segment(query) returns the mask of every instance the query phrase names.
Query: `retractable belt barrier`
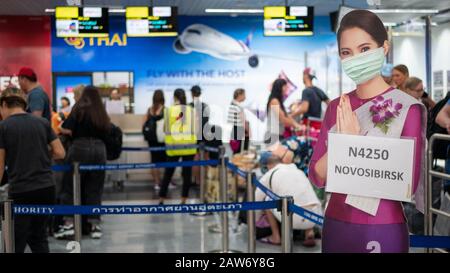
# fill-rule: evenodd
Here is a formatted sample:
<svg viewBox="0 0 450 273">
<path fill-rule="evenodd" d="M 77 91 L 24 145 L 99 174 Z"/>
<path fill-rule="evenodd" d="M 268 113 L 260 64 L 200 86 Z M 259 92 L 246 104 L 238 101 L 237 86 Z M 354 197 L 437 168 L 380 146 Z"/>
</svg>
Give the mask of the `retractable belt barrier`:
<svg viewBox="0 0 450 273">
<path fill-rule="evenodd" d="M 171 145 L 156 147 L 122 147 L 122 151 L 133 151 L 137 152 L 142 151 L 164 151 L 169 150 L 188 149 L 198 148 L 201 146 L 196 144 L 194 145 Z"/>
<path fill-rule="evenodd" d="M 113 164 L 79 164 L 79 171 L 91 171 L 124 170 L 143 169 L 166 168 L 184 167 L 203 166 L 215 165 L 219 164 L 219 160 L 204 160 L 200 161 L 191 161 L 171 162 L 149 163 Z M 56 172 L 64 172 L 73 170 L 71 165 L 52 165 L 52 170 Z"/>
<path fill-rule="evenodd" d="M 218 160 L 211 160 L 205 161 L 200 161 L 171 162 L 151 163 L 143 163 L 121 164 L 108 164 L 100 165 L 94 164 L 86 165 L 80 165 L 80 171 L 88 171 L 111 170 L 121 170 L 144 169 L 164 168 L 179 167 L 205 166 L 210 165 L 216 165 L 219 163 Z M 161 151 L 183 149 L 202 148 L 206 151 L 213 152 L 217 152 L 220 150 L 218 148 L 206 146 L 198 145 L 170 145 L 172 146 L 152 147 L 123 147 L 121 151 L 147 152 L 152 151 Z M 52 166 L 52 171 L 57 172 L 67 172 L 72 171 L 73 168 L 72 165 L 66 164 L 64 165 L 56 165 Z"/>
<path fill-rule="evenodd" d="M 196 145 L 169 145 L 158 147 L 123 147 L 122 150 L 123 151 L 141 152 L 148 151 L 163 151 L 170 150 L 185 149 L 202 148 L 206 151 L 213 152 L 219 152 L 219 149 L 215 147 L 206 146 L 198 145 L 194 144 Z"/>
<path fill-rule="evenodd" d="M 415 248 L 450 248 L 450 236 L 430 236 L 414 235 L 410 235 L 410 247 Z M 291 203 L 289 206 L 289 210 L 294 213 L 322 227 L 324 222 L 324 217 L 313 212 Z M 252 183 L 262 191 L 274 201 L 278 202 L 281 197 L 274 193 L 255 178 L 253 178 Z M 227 161 L 227 167 L 232 171 L 236 173 L 240 176 L 245 178 L 248 173 L 240 169 L 235 165 Z"/>
<path fill-rule="evenodd" d="M 431 236 L 415 235 L 411 235 L 410 238 L 410 247 L 419 248 L 450 248 L 450 237 L 448 236 Z"/>
<path fill-rule="evenodd" d="M 53 166 L 52 167 L 52 171 L 57 172 L 68 172 L 72 170 L 72 165 L 55 165 Z"/>
<path fill-rule="evenodd" d="M 190 161 L 172 162 L 150 163 L 143 163 L 121 164 L 116 164 L 94 165 L 80 164 L 79 169 L 81 171 L 87 171 L 110 170 L 120 170 L 143 169 L 166 168 L 184 167 L 203 166 L 212 165 L 216 165 L 220 162 L 217 160 L 205 160 L 201 161 Z"/>
<path fill-rule="evenodd" d="M 248 173 L 240 169 L 235 165 L 229 162 L 227 162 L 227 167 L 232 171 L 236 173 L 240 176 L 244 178 L 246 178 L 247 174 Z"/>
<path fill-rule="evenodd" d="M 212 212 L 262 210 L 280 208 L 280 203 L 281 197 L 274 193 L 266 187 L 257 179 L 253 176 L 252 183 L 267 195 L 273 201 L 230 203 L 195 204 L 181 205 L 127 205 L 123 206 L 119 205 L 101 206 L 71 206 L 57 205 L 53 206 L 39 205 L 13 205 L 13 214 L 38 215 L 69 215 L 76 214 L 80 215 L 131 214 L 160 214 L 183 213 Z M 79 165 L 79 171 L 118 170 L 141 169 L 166 168 L 216 165 L 220 164 L 219 160 L 202 160 L 200 161 L 166 162 L 156 163 L 111 164 L 97 165 Z M 410 235 L 410 247 L 415 248 L 450 248 L 450 236 L 432 236 Z M 175 146 L 153 147 L 148 148 L 132 147 L 124 147 L 122 151 L 164 151 L 170 149 L 202 148 L 206 151 L 219 152 L 217 148 L 199 145 L 177 145 Z M 290 203 L 288 207 L 290 211 L 322 227 L 324 222 L 324 217 L 294 204 Z M 248 173 L 240 169 L 235 165 L 227 161 L 226 164 L 227 168 L 243 178 L 247 178 Z M 67 172 L 74 168 L 70 165 L 54 165 L 51 170 L 58 172 Z"/>
<path fill-rule="evenodd" d="M 213 203 L 174 205 L 114 205 L 92 206 L 87 206 L 83 205 L 79 206 L 61 205 L 13 205 L 14 214 L 25 215 L 71 215 L 75 214 L 86 215 L 113 215 L 136 214 L 163 214 L 186 213 L 209 212 L 258 210 L 273 209 L 278 207 L 278 201 L 264 201 L 262 202 L 251 202 L 229 203 Z"/>
<path fill-rule="evenodd" d="M 294 204 L 289 204 L 289 210 L 296 214 L 317 224 L 323 226 L 323 216 L 317 214 L 311 211 L 305 209 Z M 265 193 L 267 196 L 273 200 L 280 200 L 281 197 L 274 193 L 269 189 L 262 184 L 259 180 L 253 177 L 252 182 L 255 186 Z M 237 167 L 237 166 L 227 161 L 227 167 L 231 170 L 236 173 L 240 176 L 245 178 L 248 174 Z"/>
<path fill-rule="evenodd" d="M 204 146 L 204 150 L 209 152 L 213 152 L 218 153 L 219 151 L 219 149 L 215 147 Z"/>
</svg>

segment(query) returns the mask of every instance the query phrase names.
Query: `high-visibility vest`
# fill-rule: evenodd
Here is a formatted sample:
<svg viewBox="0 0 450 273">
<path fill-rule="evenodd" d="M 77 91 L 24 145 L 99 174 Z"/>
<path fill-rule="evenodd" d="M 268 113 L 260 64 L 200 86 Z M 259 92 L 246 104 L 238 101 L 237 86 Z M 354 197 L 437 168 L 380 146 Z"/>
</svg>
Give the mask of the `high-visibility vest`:
<svg viewBox="0 0 450 273">
<path fill-rule="evenodd" d="M 167 146 L 178 145 L 197 145 L 197 138 L 195 132 L 195 121 L 194 112 L 191 106 L 185 105 L 175 105 L 165 109 L 164 117 L 165 135 L 165 143 Z M 196 148 L 185 148 L 187 149 L 166 150 L 166 154 L 169 156 L 175 156 L 194 155 L 198 152 Z"/>
</svg>

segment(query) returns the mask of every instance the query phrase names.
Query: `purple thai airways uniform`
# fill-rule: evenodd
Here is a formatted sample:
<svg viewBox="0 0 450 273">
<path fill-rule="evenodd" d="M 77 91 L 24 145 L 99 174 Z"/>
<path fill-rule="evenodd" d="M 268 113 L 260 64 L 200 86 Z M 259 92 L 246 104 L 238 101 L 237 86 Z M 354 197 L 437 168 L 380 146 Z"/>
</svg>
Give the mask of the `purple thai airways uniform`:
<svg viewBox="0 0 450 273">
<path fill-rule="evenodd" d="M 409 233 L 401 202 L 381 199 L 375 217 L 345 203 L 346 194 L 332 193 L 325 215 L 323 231 L 322 250 L 324 252 L 409 252 Z M 414 170 L 413 193 L 416 192 L 421 172 L 421 162 L 423 154 L 422 148 L 423 136 L 422 112 L 421 105 L 414 104 L 409 107 L 401 134 L 402 137 L 412 137 L 416 139 L 415 146 L 415 155 Z M 317 187 L 324 187 L 326 183 L 317 176 L 315 169 L 316 162 L 327 152 L 327 142 L 328 132 L 336 123 L 336 114 L 339 98 L 331 102 L 326 112 L 320 135 L 311 160 L 309 178 Z M 365 99 L 358 98 L 355 90 L 348 94 L 353 112 L 365 103 L 369 103 L 375 98 Z M 381 95 L 391 92 L 394 88 L 390 88 Z"/>
</svg>

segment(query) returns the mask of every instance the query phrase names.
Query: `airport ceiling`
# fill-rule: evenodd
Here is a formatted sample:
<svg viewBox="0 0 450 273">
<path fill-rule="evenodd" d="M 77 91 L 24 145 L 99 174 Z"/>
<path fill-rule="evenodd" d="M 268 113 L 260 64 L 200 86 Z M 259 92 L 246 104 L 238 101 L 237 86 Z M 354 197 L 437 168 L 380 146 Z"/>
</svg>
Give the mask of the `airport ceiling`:
<svg viewBox="0 0 450 273">
<path fill-rule="evenodd" d="M 268 5 L 283 5 L 287 2 L 290 5 L 302 5 L 315 6 L 315 15 L 327 15 L 331 12 L 338 10 L 339 5 L 343 4 L 347 6 L 358 8 L 376 8 L 376 6 L 369 6 L 368 2 L 380 2 L 379 9 L 427 9 L 448 10 L 450 7 L 450 1 L 446 0 L 348 0 L 344 1 L 340 0 L 243 0 L 144 0 L 83 0 L 84 6 L 100 6 L 114 8 L 118 8 L 127 6 L 146 5 L 169 5 L 179 7 L 179 15 L 215 15 L 205 12 L 205 8 L 218 9 L 229 9 L 233 8 L 246 9 L 260 9 Z M 0 15 L 46 15 L 45 9 L 52 8 L 56 6 L 65 5 L 74 0 L 0 0 Z M 384 22 L 391 22 L 398 23 L 417 18 L 426 14 L 379 14 Z M 441 22 L 450 20 L 450 12 L 435 17 L 435 21 Z"/>
</svg>

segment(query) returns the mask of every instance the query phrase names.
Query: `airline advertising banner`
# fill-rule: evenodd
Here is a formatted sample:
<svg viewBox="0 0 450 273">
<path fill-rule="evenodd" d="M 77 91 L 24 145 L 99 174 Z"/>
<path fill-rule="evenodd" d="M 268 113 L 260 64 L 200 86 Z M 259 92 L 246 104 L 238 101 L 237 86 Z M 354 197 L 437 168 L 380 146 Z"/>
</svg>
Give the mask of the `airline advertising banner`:
<svg viewBox="0 0 450 273">
<path fill-rule="evenodd" d="M 243 87 L 246 91 L 247 99 L 244 103 L 250 117 L 262 128 L 252 128 L 252 132 L 259 134 L 264 126 L 265 110 L 272 82 L 279 77 L 287 79 L 290 83 L 291 93 L 286 102 L 286 106 L 295 101 L 301 99 L 301 92 L 304 87 L 302 81 L 302 72 L 307 64 L 317 71 L 317 84 L 333 98 L 338 95 L 337 54 L 329 54 L 336 51 L 336 36 L 331 30 L 328 17 L 315 17 L 314 36 L 302 37 L 263 37 L 263 17 L 193 17 L 179 16 L 178 21 L 178 37 L 127 37 L 126 32 L 126 22 L 124 16 L 110 17 L 110 37 L 92 38 L 57 38 L 54 29 L 52 37 L 52 60 L 53 72 L 129 71 L 134 74 L 134 113 L 139 114 L 145 113 L 150 104 L 154 90 L 161 89 L 166 93 L 166 103 L 172 103 L 172 93 L 177 88 L 182 88 L 189 92 L 191 85 L 199 84 L 203 91 L 202 98 L 213 107 L 211 120 L 216 124 L 225 124 L 227 107 L 231 103 L 234 90 Z M 306 57 L 308 55 L 321 57 L 317 58 Z M 190 91 L 188 97 L 190 101 Z"/>
</svg>

